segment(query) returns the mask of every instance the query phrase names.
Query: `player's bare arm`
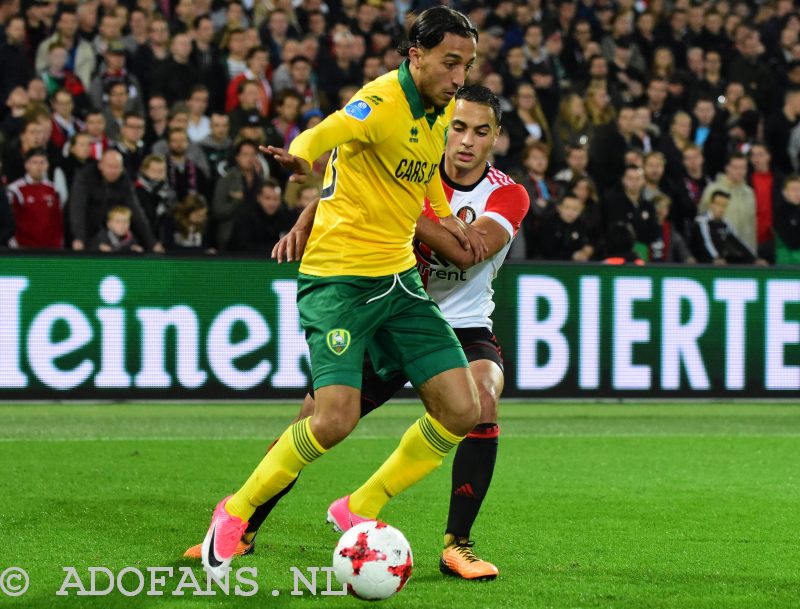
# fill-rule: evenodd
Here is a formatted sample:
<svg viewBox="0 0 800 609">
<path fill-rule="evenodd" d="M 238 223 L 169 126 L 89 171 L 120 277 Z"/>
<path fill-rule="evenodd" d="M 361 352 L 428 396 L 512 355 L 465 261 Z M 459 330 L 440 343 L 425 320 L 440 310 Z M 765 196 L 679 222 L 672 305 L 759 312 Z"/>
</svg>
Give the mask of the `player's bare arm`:
<svg viewBox="0 0 800 609">
<path fill-rule="evenodd" d="M 467 269 L 496 254 L 506 245 L 509 239 L 508 233 L 498 222 L 486 217 L 479 218 L 472 224 L 467 226 L 479 236 L 485 248 L 480 258 L 474 255 L 474 250 L 465 250 L 455 238 L 453 234 L 423 214 L 418 220 L 416 226 L 415 237 L 432 248 L 436 252 L 463 270 Z"/>
<path fill-rule="evenodd" d="M 259 150 L 263 153 L 271 156 L 283 167 L 287 170 L 293 172 L 288 181 L 300 183 L 304 183 L 311 171 L 310 165 L 303 159 L 297 156 L 290 154 L 285 149 L 272 146 L 259 146 Z"/>
<path fill-rule="evenodd" d="M 440 219 L 441 226 L 456 239 L 464 252 L 469 254 L 473 260 L 474 265 L 484 260 L 487 256 L 488 249 L 486 244 L 480 231 L 465 223 L 455 215 L 451 215 Z"/>
<path fill-rule="evenodd" d="M 319 198 L 305 208 L 292 228 L 287 234 L 278 241 L 272 250 L 271 257 L 276 260 L 279 264 L 285 261 L 291 262 L 300 260 L 304 251 L 313 226 L 315 214 L 319 203 Z"/>
</svg>

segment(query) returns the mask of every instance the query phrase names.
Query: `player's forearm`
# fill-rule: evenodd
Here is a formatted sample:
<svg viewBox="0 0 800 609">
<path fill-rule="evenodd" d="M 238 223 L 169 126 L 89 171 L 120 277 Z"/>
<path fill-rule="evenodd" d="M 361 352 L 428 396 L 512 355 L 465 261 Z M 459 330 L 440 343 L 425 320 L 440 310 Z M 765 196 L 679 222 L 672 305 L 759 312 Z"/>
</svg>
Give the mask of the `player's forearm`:
<svg viewBox="0 0 800 609">
<path fill-rule="evenodd" d="M 473 254 L 469 251 L 465 250 L 451 233 L 425 216 L 421 216 L 417 221 L 415 232 L 415 237 L 422 242 L 428 245 L 433 250 L 463 270 L 471 267 L 475 263 Z"/>
<path fill-rule="evenodd" d="M 301 230 L 307 232 L 311 231 L 316 213 L 320 200 L 318 199 L 310 204 L 302 211 L 293 227 L 294 230 Z"/>
<path fill-rule="evenodd" d="M 289 153 L 306 161 L 310 166 L 325 152 L 333 149 L 340 145 L 351 141 L 354 137 L 347 120 L 338 113 L 334 113 L 313 128 L 302 132 L 293 140 L 289 148 Z"/>
</svg>

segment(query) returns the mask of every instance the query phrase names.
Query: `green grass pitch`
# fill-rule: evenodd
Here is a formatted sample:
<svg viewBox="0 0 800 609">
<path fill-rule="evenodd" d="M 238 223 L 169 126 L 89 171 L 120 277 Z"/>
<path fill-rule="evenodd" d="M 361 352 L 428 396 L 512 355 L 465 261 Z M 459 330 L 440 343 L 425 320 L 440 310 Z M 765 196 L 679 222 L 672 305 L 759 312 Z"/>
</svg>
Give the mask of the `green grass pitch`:
<svg viewBox="0 0 800 609">
<path fill-rule="evenodd" d="M 504 404 L 501 408 L 501 446 L 493 486 L 474 530 L 478 553 L 499 565 L 500 577 L 495 582 L 473 583 L 442 577 L 436 568 L 448 503 L 450 462 L 389 504 L 381 516 L 407 534 L 415 554 L 414 575 L 406 589 L 383 605 L 401 608 L 743 608 L 754 609 L 800 607 L 800 406 L 763 404 L 587 405 L 573 404 Z M 167 595 L 126 597 L 117 591 L 101 597 L 55 596 L 65 577 L 64 566 L 74 566 L 87 586 L 89 566 L 106 566 L 116 573 L 125 567 L 171 566 L 176 569 L 193 564 L 181 558 L 182 550 L 203 538 L 214 504 L 244 481 L 268 444 L 295 414 L 296 405 L 184 405 L 127 404 L 119 405 L 0 405 L 0 572 L 13 565 L 27 570 L 31 585 L 23 597 L 0 597 L 1 607 L 174 607 L 179 609 L 215 607 L 363 607 L 363 602 L 349 597 L 293 596 L 291 567 L 328 566 L 337 537 L 323 521 L 328 503 L 359 485 L 394 447 L 403 430 L 420 414 L 419 404 L 391 404 L 363 420 L 354 435 L 304 472 L 294 491 L 280 504 L 258 538 L 256 555 L 235 561 L 233 567 L 256 567 L 259 590 L 254 596 L 171 597 L 177 577 L 166 586 Z M 128 589 L 137 587 L 133 576 L 123 579 Z"/>
</svg>

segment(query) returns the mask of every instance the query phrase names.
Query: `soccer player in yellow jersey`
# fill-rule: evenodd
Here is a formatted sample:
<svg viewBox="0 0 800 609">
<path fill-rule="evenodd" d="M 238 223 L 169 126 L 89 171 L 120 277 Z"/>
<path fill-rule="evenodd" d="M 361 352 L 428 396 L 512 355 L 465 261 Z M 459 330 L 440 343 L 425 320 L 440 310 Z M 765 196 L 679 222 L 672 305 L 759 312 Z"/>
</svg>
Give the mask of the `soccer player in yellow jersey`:
<svg viewBox="0 0 800 609">
<path fill-rule="evenodd" d="M 310 350 L 316 405 L 313 415 L 289 426 L 237 493 L 218 502 L 202 547 L 202 562 L 213 579 L 222 581 L 253 512 L 292 483 L 303 468 L 350 434 L 359 420 L 363 357 L 366 350 L 374 358 L 398 362 L 424 402 L 427 412 L 406 431 L 394 453 L 366 483 L 335 508 L 355 519 L 375 518 L 389 499 L 430 473 L 477 424 L 480 412 L 477 391 L 461 345 L 434 302 L 427 296 L 417 271 L 411 240 L 426 197 L 443 226 L 481 261 L 486 248 L 478 232 L 452 216 L 437 170 L 443 151 L 447 109 L 475 59 L 477 30 L 463 14 L 439 5 L 420 14 L 409 31 L 409 44 L 401 50 L 406 57 L 400 68 L 364 86 L 345 107 L 295 139 L 288 151 L 271 147 L 265 150 L 294 174 L 291 179 L 302 182 L 315 159 L 332 148 L 323 191 L 300 269 L 298 284 L 298 307 Z"/>
</svg>

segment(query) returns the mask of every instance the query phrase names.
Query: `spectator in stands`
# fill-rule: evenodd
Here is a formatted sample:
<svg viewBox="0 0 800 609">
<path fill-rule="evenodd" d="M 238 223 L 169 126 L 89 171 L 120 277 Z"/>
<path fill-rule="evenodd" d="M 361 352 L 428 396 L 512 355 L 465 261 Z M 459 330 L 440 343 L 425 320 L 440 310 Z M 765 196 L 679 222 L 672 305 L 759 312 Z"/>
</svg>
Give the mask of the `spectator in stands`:
<svg viewBox="0 0 800 609">
<path fill-rule="evenodd" d="M 691 138 L 692 121 L 690 116 L 686 113 L 682 111 L 678 111 L 673 115 L 668 133 L 662 140 L 659 149 L 664 155 L 666 162 L 665 173 L 672 181 L 678 181 L 682 179 L 684 175 L 683 158 L 683 151 L 692 143 Z"/>
<path fill-rule="evenodd" d="M 558 184 L 548 177 L 549 157 L 549 149 L 544 143 L 536 141 L 526 146 L 524 154 L 524 166 L 526 173 L 521 183 L 528 193 L 531 203 L 530 212 L 526 219 L 541 217 L 545 212 L 550 211 L 552 206 L 559 198 Z"/>
<path fill-rule="evenodd" d="M 144 107 L 142 86 L 136 75 L 128 71 L 125 46 L 121 41 L 113 41 L 108 46 L 105 52 L 104 69 L 93 78 L 89 87 L 89 95 L 93 108 L 100 111 L 110 102 L 109 95 L 111 85 L 115 83 L 122 83 L 126 92 L 126 102 L 122 112 L 132 112 L 143 113 Z"/>
<path fill-rule="evenodd" d="M 194 86 L 188 98 L 187 105 L 189 112 L 189 117 L 187 131 L 191 142 L 195 143 L 199 143 L 211 133 L 210 119 L 206 114 L 209 102 L 209 92 L 205 85 L 199 84 Z"/>
<path fill-rule="evenodd" d="M 558 116 L 555 123 L 555 132 L 560 159 L 568 156 L 570 150 L 576 147 L 586 147 L 590 142 L 593 131 L 589 119 L 583 99 L 575 93 L 564 95 L 559 106 Z M 570 176 L 565 180 L 560 178 L 559 181 L 569 181 L 574 176 Z M 568 149 L 565 153 L 563 149 L 565 145 Z"/>
<path fill-rule="evenodd" d="M 723 164 L 727 154 L 729 142 L 723 119 L 717 112 L 715 102 L 708 98 L 700 98 L 694 103 L 693 114 L 694 124 L 692 138 L 692 142 L 703 149 L 703 159 L 708 159 L 706 170 L 710 175 L 714 175 L 723 170 Z"/>
<path fill-rule="evenodd" d="M 164 156 L 169 161 L 170 153 L 169 138 L 169 133 L 174 130 L 187 132 L 189 121 L 189 110 L 185 103 L 177 103 L 173 107 L 170 113 L 168 124 L 168 130 L 164 139 L 160 140 L 153 145 L 151 149 L 152 153 Z M 189 140 L 185 155 L 202 173 L 203 184 L 207 184 L 207 179 L 210 172 L 206 156 L 199 145 Z"/>
<path fill-rule="evenodd" d="M 254 142 L 247 140 L 243 140 L 236 145 L 235 152 L 236 165 L 228 171 L 226 175 L 217 182 L 212 203 L 212 214 L 216 224 L 216 243 L 218 250 L 227 251 L 233 230 L 235 219 L 240 210 L 253 206 L 257 204 L 257 196 L 262 182 L 262 178 L 258 171 L 259 165 L 257 161 L 258 149 Z"/>
<path fill-rule="evenodd" d="M 725 173 L 719 175 L 715 181 L 707 187 L 701 200 L 700 213 L 704 213 L 707 209 L 712 193 L 722 191 L 729 195 L 729 199 L 725 205 L 725 221 L 730 225 L 737 235 L 751 251 L 757 252 L 756 208 L 755 195 L 751 187 L 747 185 L 746 179 L 748 166 L 747 159 L 743 154 L 737 152 L 730 155 L 725 166 Z"/>
<path fill-rule="evenodd" d="M 128 56 L 133 56 L 138 52 L 139 48 L 147 43 L 148 37 L 149 18 L 146 12 L 142 8 L 135 7 L 130 11 L 128 23 L 129 28 L 129 32 L 121 38 Z"/>
<path fill-rule="evenodd" d="M 760 141 L 751 146 L 748 156 L 750 161 L 751 168 L 747 181 L 753 190 L 756 203 L 756 238 L 758 255 L 769 260 L 774 260 L 773 225 L 773 211 L 780 197 L 784 182 L 784 176 L 771 168 L 771 156 L 765 144 Z"/>
<path fill-rule="evenodd" d="M 199 195 L 191 195 L 178 203 L 173 213 L 165 215 L 164 234 L 164 244 L 168 251 L 215 253 L 209 246 L 208 233 L 208 225 L 209 209 L 205 198 Z"/>
<path fill-rule="evenodd" d="M 107 101 L 104 105 L 103 113 L 105 120 L 105 133 L 110 141 L 120 140 L 121 135 L 121 131 L 128 103 L 128 90 L 124 83 L 117 81 L 113 81 L 109 83 L 107 93 Z"/>
<path fill-rule="evenodd" d="M 566 166 L 554 175 L 554 180 L 559 187 L 563 190 L 570 190 L 564 187 L 582 176 L 588 175 L 587 171 L 588 165 L 588 148 L 579 140 L 568 143 L 566 151 Z"/>
<path fill-rule="evenodd" d="M 294 212 L 298 213 L 305 209 L 320 198 L 321 192 L 319 186 L 303 184 L 299 188 L 296 200 L 293 203 L 289 201 L 287 195 L 284 196 L 284 200 L 288 208 Z"/>
<path fill-rule="evenodd" d="M 86 120 L 86 132 L 91 138 L 91 155 L 94 160 L 99 160 L 110 147 L 110 142 L 106 132 L 106 121 L 104 112 L 91 110 L 87 113 Z"/>
<path fill-rule="evenodd" d="M 0 182 L 0 251 L 9 247 L 9 243 L 14 235 L 15 227 L 14 218 L 5 186 Z"/>
<path fill-rule="evenodd" d="M 15 87 L 9 94 L 5 102 L 8 112 L 0 124 L 0 134 L 3 142 L 8 142 L 19 135 L 24 125 L 25 121 L 24 117 L 29 101 L 27 91 L 21 87 Z"/>
<path fill-rule="evenodd" d="M 63 247 L 63 203 L 51 182 L 47 179 L 48 165 L 47 151 L 43 148 L 33 148 L 26 151 L 24 157 L 25 175 L 8 186 L 8 192 L 15 223 L 13 242 L 14 247 L 59 249 Z"/>
<path fill-rule="evenodd" d="M 606 252 L 607 256 L 604 260 L 604 263 L 614 265 L 621 265 L 630 263 L 643 266 L 644 262 L 640 256 L 636 247 L 637 243 L 636 236 L 633 228 L 629 223 L 618 221 L 610 225 L 607 232 L 606 241 Z"/>
<path fill-rule="evenodd" d="M 12 140 L 5 145 L 2 163 L 3 172 L 9 183 L 22 178 L 25 174 L 25 159 L 29 151 L 36 149 L 44 148 L 47 142 L 46 135 L 38 122 L 29 116 L 19 137 Z"/>
<path fill-rule="evenodd" d="M 686 221 L 691 221 L 696 214 L 694 208 L 686 203 L 678 186 L 665 176 L 665 157 L 661 152 L 655 151 L 645 155 L 643 166 L 645 185 L 643 192 L 644 198 L 653 202 L 660 195 L 666 196 L 670 201 L 669 209 L 671 214 L 670 221 L 673 226 L 682 227 Z"/>
<path fill-rule="evenodd" d="M 237 134 L 242 125 L 246 123 L 249 117 L 253 115 L 257 116 L 259 124 L 263 124 L 264 120 L 259 112 L 257 107 L 259 96 L 260 85 L 256 81 L 250 80 L 241 80 L 238 86 L 237 104 L 232 111 L 228 113 L 230 120 L 230 128 L 232 134 Z"/>
<path fill-rule="evenodd" d="M 229 118 L 227 114 L 213 113 L 210 119 L 210 134 L 200 142 L 201 148 L 206 157 L 208 165 L 210 169 L 210 179 L 212 187 L 217 183 L 215 182 L 227 172 L 227 162 L 232 145 L 232 141 L 229 135 Z"/>
<path fill-rule="evenodd" d="M 75 134 L 84 130 L 86 125 L 74 114 L 75 103 L 72 95 L 68 90 L 61 89 L 56 91 L 51 100 L 52 114 L 52 127 L 50 140 L 57 149 L 63 150 L 67 143 Z"/>
<path fill-rule="evenodd" d="M 220 48 L 224 53 L 222 61 L 224 72 L 224 78 L 225 82 L 229 82 L 247 69 L 246 60 L 246 55 L 247 51 L 245 37 L 245 30 L 239 27 L 231 29 L 228 29 L 221 41 Z"/>
<path fill-rule="evenodd" d="M 104 57 L 111 45 L 118 43 L 122 46 L 124 53 L 124 45 L 121 44 L 122 30 L 122 23 L 118 15 L 111 11 L 106 11 L 101 16 L 97 34 L 92 43 L 96 57 Z"/>
<path fill-rule="evenodd" d="M 124 116 L 119 139 L 113 143 L 113 147 L 121 154 L 127 176 L 133 181 L 137 177 L 141 163 L 145 156 L 145 151 L 144 144 L 142 139 L 144 134 L 145 122 L 143 117 L 133 112 L 126 112 Z"/>
<path fill-rule="evenodd" d="M 287 149 L 296 136 L 300 134 L 299 122 L 302 98 L 296 91 L 289 90 L 279 92 L 275 99 L 276 114 L 267 129 L 266 139 L 268 144 Z"/>
<path fill-rule="evenodd" d="M 168 23 L 161 16 L 154 16 L 149 25 L 149 38 L 147 44 L 140 46 L 136 54 L 131 58 L 130 67 L 132 72 L 136 75 L 144 90 L 145 97 L 149 98 L 156 93 L 163 94 L 152 90 L 153 77 L 162 65 L 166 63 L 169 57 L 169 30 Z"/>
<path fill-rule="evenodd" d="M 68 50 L 68 60 L 65 67 L 77 75 L 81 80 L 85 88 L 89 88 L 96 61 L 94 50 L 90 44 L 78 36 L 78 18 L 74 9 L 67 6 L 62 6 L 56 24 L 55 32 L 40 43 L 36 51 L 36 60 L 35 65 L 37 73 L 45 70 L 47 65 L 47 58 L 52 42 L 60 42 Z"/>
<path fill-rule="evenodd" d="M 9 19 L 5 26 L 5 45 L 0 41 L 0 65 L 4 66 L 0 74 L 0 100 L 5 100 L 16 87 L 25 87 L 32 73 L 28 56 L 25 21 L 21 16 L 15 15 Z M 2 6 L 8 6 L 12 3 L 7 3 Z M 4 31 L 1 26 L 0 31 Z"/>
<path fill-rule="evenodd" d="M 116 150 L 108 150 L 103 155 L 99 162 L 86 167 L 77 174 L 72 189 L 70 203 L 70 214 L 71 232 L 73 237 L 72 249 L 78 251 L 86 249 L 89 238 L 98 233 L 104 224 L 110 209 L 120 205 L 131 209 L 132 215 L 131 223 L 137 240 L 148 250 L 163 251 L 163 247 L 154 238 L 143 212 L 136 199 L 133 185 L 125 174 L 121 155 Z"/>
<path fill-rule="evenodd" d="M 658 239 L 660 230 L 652 203 L 646 200 L 643 195 L 644 185 L 644 174 L 641 168 L 629 165 L 625 168 L 621 183 L 621 189 L 609 195 L 604 206 L 606 224 L 610 228 L 620 222 L 631 226 L 637 243 L 642 245 L 646 250 L 646 245 Z M 644 255 L 643 251 L 640 256 Z"/>
<path fill-rule="evenodd" d="M 281 201 L 281 189 L 277 182 L 271 179 L 267 179 L 259 185 L 256 205 L 246 204 L 241 207 L 234 220 L 232 234 L 228 247 L 229 251 L 246 252 L 268 255 L 280 238 L 290 230 L 294 223 L 296 218 Z"/>
<path fill-rule="evenodd" d="M 527 191 L 531 202 L 530 211 L 525 218 L 522 227 L 515 241 L 516 252 L 524 250 L 527 258 L 535 258 L 540 224 L 545 215 L 549 214 L 560 195 L 557 184 L 547 176 L 549 151 L 548 147 L 542 142 L 533 142 L 527 146 L 523 155 L 524 159 L 525 176 L 520 183 Z"/>
<path fill-rule="evenodd" d="M 258 85 L 256 99 L 254 107 L 262 117 L 267 117 L 271 109 L 271 102 L 273 95 L 273 89 L 267 77 L 267 71 L 269 67 L 269 55 L 265 47 L 254 47 L 247 52 L 246 59 L 246 69 L 230 81 L 227 87 L 225 103 L 225 112 L 229 113 L 240 105 L 240 83 L 247 81 L 252 81 Z"/>
<path fill-rule="evenodd" d="M 684 199 L 685 211 L 683 224 L 675 227 L 684 234 L 688 236 L 690 227 L 698 213 L 703 193 L 711 181 L 704 169 L 704 156 L 701 148 L 695 144 L 688 144 L 683 151 L 684 178 L 679 182 L 684 186 L 680 196 Z"/>
<path fill-rule="evenodd" d="M 169 45 L 170 52 L 169 56 L 155 68 L 152 77 L 152 91 L 162 93 L 170 105 L 180 101 L 185 101 L 195 86 L 200 83 L 200 74 L 198 69 L 190 63 L 192 47 L 189 35 L 185 33 L 175 34 Z"/>
<path fill-rule="evenodd" d="M 589 154 L 590 174 L 594 177 L 602 196 L 618 185 L 625 167 L 624 156 L 626 151 L 635 145 L 634 135 L 635 113 L 634 108 L 625 106 L 620 109 L 616 122 L 612 122 L 595 132 Z"/>
<path fill-rule="evenodd" d="M 321 104 L 319 91 L 315 82 L 315 77 L 312 71 L 312 63 L 306 56 L 298 55 L 291 60 L 290 67 L 291 89 L 297 92 L 302 98 L 301 113 L 307 112 L 313 109 L 319 109 Z"/>
<path fill-rule="evenodd" d="M 786 178 L 781 195 L 776 200 L 774 217 L 775 249 L 775 258 L 776 264 L 785 264 L 800 265 L 800 176 L 793 175 Z"/>
<path fill-rule="evenodd" d="M 672 202 L 668 196 L 661 194 L 657 194 L 652 201 L 656 211 L 658 223 L 660 227 L 660 237 L 653 242 L 649 244 L 648 259 L 652 262 L 681 263 L 692 263 L 696 261 L 682 235 L 674 226 L 669 218 L 671 214 L 670 209 Z"/>
<path fill-rule="evenodd" d="M 518 87 L 514 97 L 515 103 L 515 111 L 503 115 L 502 120 L 503 129 L 507 132 L 511 142 L 507 161 L 510 166 L 518 168 L 523 164 L 523 152 L 525 147 L 535 142 L 540 142 L 552 146 L 552 138 L 547 121 L 537 100 L 535 89 L 531 83 L 522 83 Z"/>
<path fill-rule="evenodd" d="M 106 225 L 93 237 L 89 250 L 113 253 L 140 252 L 144 251 L 137 241 L 130 229 L 132 212 L 130 208 L 122 206 L 116 206 L 109 210 L 106 221 Z"/>
<path fill-rule="evenodd" d="M 193 34 L 193 48 L 190 60 L 193 65 L 197 67 L 199 76 L 199 82 L 206 86 L 210 94 L 209 107 L 214 112 L 222 112 L 224 108 L 225 89 L 228 85 L 220 51 L 214 40 L 214 29 L 212 21 L 208 15 L 201 15 L 195 19 Z"/>
<path fill-rule="evenodd" d="M 78 24 L 76 36 L 90 44 L 97 32 L 98 4 L 95 2 L 85 2 L 78 4 L 76 11 L 77 20 Z"/>
<path fill-rule="evenodd" d="M 594 248 L 589 241 L 588 234 L 581 218 L 583 210 L 583 205 L 579 198 L 572 192 L 567 192 L 554 208 L 550 209 L 541 222 L 537 244 L 538 254 L 545 260 L 572 260 L 582 262 L 590 260 L 594 252 Z"/>
<path fill-rule="evenodd" d="M 55 94 L 60 90 L 67 92 L 73 101 L 73 105 L 77 104 L 82 113 L 88 106 L 88 101 L 83 84 L 75 74 L 65 67 L 68 60 L 68 53 L 66 47 L 59 41 L 51 43 L 47 59 L 47 68 L 39 74 L 45 85 L 48 101 L 52 101 Z"/>
<path fill-rule="evenodd" d="M 741 263 L 756 263 L 756 253 L 738 235 L 729 222 L 725 219 L 726 209 L 731 198 L 729 194 L 722 190 L 714 190 L 709 194 L 707 210 L 696 218 L 691 235 L 691 249 L 698 262 L 712 262 L 716 264 Z"/>
<path fill-rule="evenodd" d="M 152 154 L 143 159 L 135 184 L 137 200 L 143 211 L 153 234 L 157 236 L 162 234 L 163 224 L 165 217 L 173 212 L 176 202 L 175 195 L 166 180 L 167 172 L 167 165 L 164 157 Z"/>
<path fill-rule="evenodd" d="M 634 140 L 645 154 L 653 152 L 657 146 L 661 136 L 660 128 L 652 122 L 652 116 L 650 110 L 647 106 L 640 106 L 635 108 L 633 132 Z"/>
<path fill-rule="evenodd" d="M 318 72 L 319 78 L 319 86 L 326 99 L 333 103 L 337 98 L 339 90 L 344 86 L 351 85 L 360 86 L 362 79 L 358 66 L 353 59 L 351 48 L 353 35 L 348 30 L 342 30 L 334 34 L 330 58 L 325 59 L 321 64 Z"/>
<path fill-rule="evenodd" d="M 148 115 L 147 124 L 144 141 L 146 150 L 151 150 L 154 144 L 165 137 L 168 127 L 168 122 L 169 112 L 166 100 L 162 95 L 154 95 L 148 99 Z"/>
<path fill-rule="evenodd" d="M 78 132 L 71 137 L 69 141 L 65 146 L 66 155 L 60 160 L 60 166 L 64 174 L 65 179 L 67 186 L 71 189 L 76 173 L 93 161 L 91 154 L 92 152 L 92 138 L 88 133 L 82 132 Z"/>
<path fill-rule="evenodd" d="M 206 175 L 202 168 L 188 154 L 190 143 L 186 129 L 176 128 L 170 128 L 168 133 L 166 158 L 167 162 L 167 182 L 171 190 L 175 192 L 175 196 L 179 201 L 191 194 L 204 194 L 207 190 L 207 184 Z M 158 148 L 154 146 L 154 153 L 159 154 Z"/>
<path fill-rule="evenodd" d="M 800 121 L 800 88 L 788 90 L 785 94 L 784 102 L 780 112 L 772 112 L 765 121 L 764 138 L 772 158 L 772 166 L 778 171 L 785 175 L 791 174 L 800 167 L 796 155 L 792 158 L 789 151 L 790 139 L 793 131 Z"/>
</svg>

